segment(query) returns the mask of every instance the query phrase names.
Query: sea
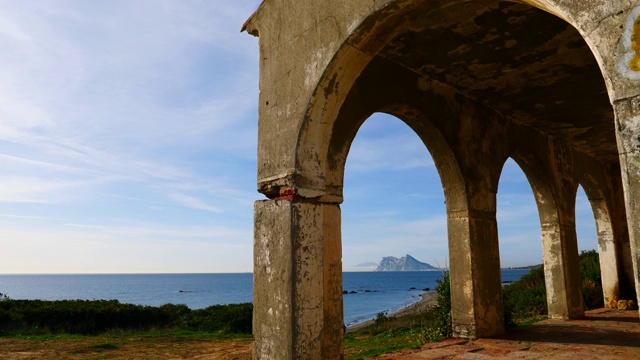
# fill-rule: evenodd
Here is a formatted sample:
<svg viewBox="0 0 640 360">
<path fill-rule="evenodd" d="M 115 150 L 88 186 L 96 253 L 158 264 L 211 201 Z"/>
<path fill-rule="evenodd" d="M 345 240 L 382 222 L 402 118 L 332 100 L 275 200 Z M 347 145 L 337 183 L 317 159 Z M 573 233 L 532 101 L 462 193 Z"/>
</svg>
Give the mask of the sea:
<svg viewBox="0 0 640 360">
<path fill-rule="evenodd" d="M 252 273 L 205 273 L 201 274 L 63 274 L 21 275 L 0 275 L 0 292 L 13 299 L 70 300 L 80 299 L 87 300 L 117 300 L 121 302 L 142 305 L 158 306 L 169 303 L 186 305 L 192 309 L 199 309 L 218 304 L 243 303 L 252 302 L 253 278 Z M 347 292 L 343 296 L 345 325 L 350 326 L 375 318 L 379 313 L 393 313 L 420 300 L 420 294 L 434 290 L 437 284 L 436 280 L 442 278 L 442 271 L 419 271 L 415 272 L 343 272 L 343 290 Z M 526 269 L 503 269 L 501 273 L 503 284 L 515 281 L 530 271 Z"/>
</svg>

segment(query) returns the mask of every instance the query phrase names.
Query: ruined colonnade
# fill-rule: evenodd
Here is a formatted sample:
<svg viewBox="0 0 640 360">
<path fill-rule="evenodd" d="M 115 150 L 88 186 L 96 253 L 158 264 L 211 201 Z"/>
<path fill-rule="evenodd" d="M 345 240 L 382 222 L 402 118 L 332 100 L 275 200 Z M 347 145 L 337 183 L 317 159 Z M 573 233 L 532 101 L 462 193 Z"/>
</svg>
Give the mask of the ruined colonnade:
<svg viewBox="0 0 640 360">
<path fill-rule="evenodd" d="M 549 315 L 558 318 L 577 318 L 583 315 L 574 213 L 577 187 L 582 185 L 592 205 L 596 222 L 605 301 L 614 296 L 638 297 L 640 249 L 640 7 L 621 0 L 524 0 L 517 2 L 486 0 L 360 0 L 347 1 L 265 0 L 243 29 L 260 38 L 260 91 L 258 155 L 258 190 L 269 198 L 255 203 L 254 286 L 254 359 L 338 359 L 343 357 L 341 220 L 340 207 L 345 163 L 350 146 L 360 126 L 373 112 L 384 112 L 398 117 L 414 130 L 431 153 L 443 185 L 446 202 L 451 281 L 452 319 L 456 336 L 472 338 L 504 333 L 496 211 L 496 194 L 503 164 L 512 157 L 530 181 L 539 210 Z"/>
</svg>

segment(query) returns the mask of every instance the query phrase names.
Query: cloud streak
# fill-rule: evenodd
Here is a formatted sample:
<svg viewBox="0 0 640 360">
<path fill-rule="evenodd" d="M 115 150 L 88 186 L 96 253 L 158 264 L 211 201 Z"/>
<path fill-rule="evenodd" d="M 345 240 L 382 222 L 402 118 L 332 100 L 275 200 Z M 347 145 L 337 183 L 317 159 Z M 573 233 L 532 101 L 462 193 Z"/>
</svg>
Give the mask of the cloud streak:
<svg viewBox="0 0 640 360">
<path fill-rule="evenodd" d="M 101 259 L 93 272 L 119 268 L 112 265 L 119 261 L 97 257 L 106 253 L 95 249 L 113 246 L 125 254 L 137 250 L 156 254 L 148 258 L 150 263 L 163 257 L 162 251 L 179 254 L 175 247 L 185 246 L 201 263 L 182 266 L 209 270 L 240 267 L 250 270 L 250 249 L 245 249 L 237 256 L 220 256 L 220 267 L 202 261 L 202 249 L 215 247 L 231 249 L 241 242 L 251 243 L 250 219 L 255 191 L 254 177 L 257 119 L 257 40 L 239 32 L 240 26 L 259 4 L 258 0 L 236 3 L 224 1 L 113 1 L 108 4 L 71 1 L 53 2 L 36 1 L 24 2 L 0 1 L 3 11 L 0 17 L 0 119 L 0 166 L 7 170 L 0 174 L 0 247 L 16 261 L 2 263 L 30 272 L 17 263 L 30 263 L 42 247 L 71 264 L 67 267 L 52 265 L 50 271 L 78 271 L 86 268 L 79 259 Z M 169 262 L 165 271 L 180 271 L 180 265 Z M 43 263 L 57 263 L 43 254 Z M 121 265 L 133 269 L 137 261 Z M 122 226 L 128 223 L 145 224 L 141 226 Z M 58 251 L 49 244 L 61 244 Z"/>
<path fill-rule="evenodd" d="M 108 2 L 0 0 L 0 168 L 0 272 L 121 272 L 250 271 L 252 267 L 252 225 L 253 201 L 263 197 L 255 192 L 258 79 L 258 46 L 256 38 L 238 31 L 261 1 L 216 1 L 116 0 Z M 360 129 L 347 160 L 343 214 L 344 264 L 379 260 L 381 256 L 411 254 L 426 261 L 447 262 L 446 218 L 441 181 L 425 146 L 409 127 L 389 115 L 375 114 Z M 498 219 L 505 246 L 520 241 L 517 231 L 529 234 L 531 217 L 537 217 L 535 206 L 523 205 L 530 191 L 525 177 L 517 178 L 519 168 L 506 165 L 501 182 Z"/>
</svg>

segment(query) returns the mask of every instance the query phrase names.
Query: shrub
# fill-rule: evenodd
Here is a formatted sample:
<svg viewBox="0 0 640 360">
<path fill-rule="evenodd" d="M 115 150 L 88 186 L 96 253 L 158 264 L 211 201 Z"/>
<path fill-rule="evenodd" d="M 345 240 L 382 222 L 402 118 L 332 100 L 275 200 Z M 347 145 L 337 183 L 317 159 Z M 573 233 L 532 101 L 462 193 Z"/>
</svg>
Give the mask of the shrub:
<svg viewBox="0 0 640 360">
<path fill-rule="evenodd" d="M 586 309 L 600 308 L 604 306 L 601 273 L 599 259 L 599 254 L 594 250 L 580 252 L 580 270 L 582 289 L 583 300 Z"/>
<path fill-rule="evenodd" d="M 505 309 L 505 322 L 507 326 L 510 326 L 547 315 L 547 308 L 546 289 L 544 275 L 544 269 L 541 265 L 540 267 L 533 269 L 519 280 L 509 285 L 503 287 L 503 298 Z M 599 256 L 595 249 L 587 251 L 582 251 L 579 256 L 579 263 L 581 279 L 581 289 L 584 303 L 586 309 L 600 308 L 604 306 L 599 258 Z"/>
<path fill-rule="evenodd" d="M 214 332 L 240 334 L 250 334 L 252 331 L 252 315 L 253 307 L 251 303 L 245 303 L 242 304 L 214 305 L 204 309 L 194 310 L 184 317 L 182 327 L 186 329 L 195 331 Z"/>
<path fill-rule="evenodd" d="M 426 323 L 424 330 L 424 340 L 428 342 L 434 342 L 441 341 L 452 336 L 451 313 L 451 304 L 450 277 L 449 272 L 445 272 L 442 279 L 437 279 L 437 285 L 435 289 L 437 292 L 437 304 L 431 311 L 431 317 L 430 321 Z"/>
<path fill-rule="evenodd" d="M 509 327 L 528 319 L 547 315 L 547 308 L 546 291 L 544 275 L 544 268 L 541 266 L 532 270 L 517 281 L 503 287 L 503 300 L 505 311 L 505 325 Z"/>
<path fill-rule="evenodd" d="M 0 333 L 29 334 L 63 333 L 74 334 L 98 334 L 111 331 L 123 331 L 144 332 L 158 329 L 214 332 L 224 334 L 250 334 L 252 330 L 251 323 L 253 307 L 251 303 L 243 304 L 217 305 L 201 310 L 191 310 L 185 305 L 166 304 L 158 307 L 123 304 L 115 300 L 72 300 L 52 301 L 30 300 L 8 300 L 0 301 Z"/>
<path fill-rule="evenodd" d="M 379 313 L 378 313 L 375 319 L 375 324 L 379 326 L 384 324 L 385 323 L 389 322 L 389 318 L 387 317 L 385 312 L 381 312 Z"/>
</svg>

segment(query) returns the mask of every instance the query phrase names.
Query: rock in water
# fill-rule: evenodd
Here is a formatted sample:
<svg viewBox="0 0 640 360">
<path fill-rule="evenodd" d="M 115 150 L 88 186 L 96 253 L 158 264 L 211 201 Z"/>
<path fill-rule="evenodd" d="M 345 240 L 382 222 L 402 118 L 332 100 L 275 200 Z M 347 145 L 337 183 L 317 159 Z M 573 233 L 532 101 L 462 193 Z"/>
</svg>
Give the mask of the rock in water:
<svg viewBox="0 0 640 360">
<path fill-rule="evenodd" d="M 398 259 L 398 258 L 391 256 L 383 258 L 375 271 L 416 271 L 437 270 L 437 268 L 427 263 L 420 262 L 411 256 L 407 254 L 406 256 Z"/>
</svg>

